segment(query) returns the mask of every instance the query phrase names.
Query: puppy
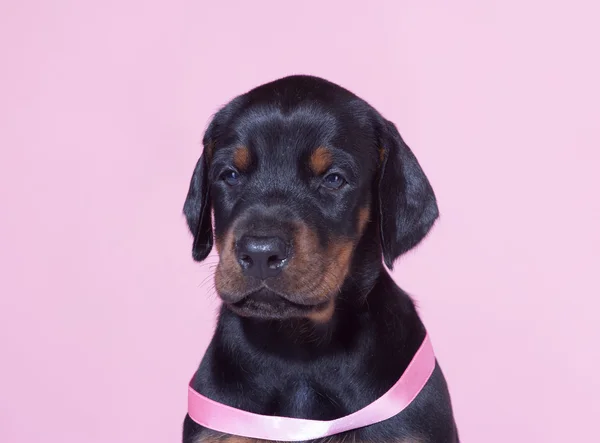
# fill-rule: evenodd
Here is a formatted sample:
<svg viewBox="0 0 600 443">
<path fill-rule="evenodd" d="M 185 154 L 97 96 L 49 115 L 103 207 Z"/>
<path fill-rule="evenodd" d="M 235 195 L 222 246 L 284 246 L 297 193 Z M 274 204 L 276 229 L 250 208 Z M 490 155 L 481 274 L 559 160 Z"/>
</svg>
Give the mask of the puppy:
<svg viewBox="0 0 600 443">
<path fill-rule="evenodd" d="M 428 233 L 439 215 L 434 192 L 420 165 L 394 125 L 363 100 L 334 83 L 313 76 L 291 76 L 260 86 L 232 100 L 214 116 L 203 138 L 204 151 L 195 168 L 183 210 L 193 239 L 192 258 L 202 262 L 211 251 L 214 239 L 220 260 L 214 275 L 216 289 L 223 302 L 214 336 L 191 383 L 200 394 L 221 403 L 258 414 L 329 421 L 353 413 L 381 397 L 402 375 L 427 334 L 409 295 L 397 286 L 388 273 L 399 256 L 417 245 Z M 388 442 L 453 443 L 459 441 L 445 378 L 436 362 L 434 372 L 415 400 L 399 414 L 382 422 L 311 442 Z M 182 442 L 254 442 L 258 440 L 227 435 L 202 427 L 186 416 Z"/>
</svg>

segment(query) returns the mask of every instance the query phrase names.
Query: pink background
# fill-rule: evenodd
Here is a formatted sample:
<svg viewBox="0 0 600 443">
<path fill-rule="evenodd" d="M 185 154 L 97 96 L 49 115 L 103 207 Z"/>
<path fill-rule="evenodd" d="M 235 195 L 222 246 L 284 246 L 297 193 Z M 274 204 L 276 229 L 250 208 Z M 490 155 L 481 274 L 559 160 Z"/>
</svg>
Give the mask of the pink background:
<svg viewBox="0 0 600 443">
<path fill-rule="evenodd" d="M 343 84 L 365 98 L 396 123 L 417 154 L 438 193 L 443 217 L 426 242 L 398 264 L 395 277 L 418 301 L 450 385 L 463 442 L 597 442 L 600 349 L 598 320 L 600 257 L 599 103 L 598 8 L 593 1 L 436 1 L 424 2 L 366 1 L 147 1 L 1 0 L 0 5 L 0 263 L 0 441 L 8 443 L 59 442 L 178 443 L 188 381 L 210 339 L 217 304 L 209 275 L 216 258 L 198 266 L 190 257 L 191 240 L 180 214 L 190 175 L 201 149 L 200 138 L 211 114 L 233 96 L 266 81 L 291 73 L 313 73 Z"/>
</svg>

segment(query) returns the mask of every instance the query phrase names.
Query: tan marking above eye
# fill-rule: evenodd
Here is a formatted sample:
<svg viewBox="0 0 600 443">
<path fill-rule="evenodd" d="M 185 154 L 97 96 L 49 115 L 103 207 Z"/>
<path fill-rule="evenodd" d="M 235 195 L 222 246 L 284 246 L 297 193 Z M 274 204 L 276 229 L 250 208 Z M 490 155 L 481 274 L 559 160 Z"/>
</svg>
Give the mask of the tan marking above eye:
<svg viewBox="0 0 600 443">
<path fill-rule="evenodd" d="M 244 146 L 239 146 L 235 151 L 233 157 L 233 163 L 236 168 L 240 171 L 245 171 L 250 165 L 251 160 L 251 156 L 250 152 L 248 148 Z"/>
<path fill-rule="evenodd" d="M 327 171 L 332 164 L 333 158 L 330 150 L 325 147 L 319 147 L 310 155 L 310 167 L 312 171 L 315 175 L 320 175 Z"/>
</svg>

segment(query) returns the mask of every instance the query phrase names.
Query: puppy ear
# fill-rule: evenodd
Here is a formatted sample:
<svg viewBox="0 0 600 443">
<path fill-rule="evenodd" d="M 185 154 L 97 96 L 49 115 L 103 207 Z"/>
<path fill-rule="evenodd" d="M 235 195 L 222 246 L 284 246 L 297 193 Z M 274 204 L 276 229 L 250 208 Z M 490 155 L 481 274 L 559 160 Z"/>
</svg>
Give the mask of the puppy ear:
<svg viewBox="0 0 600 443">
<path fill-rule="evenodd" d="M 193 174 L 183 211 L 186 217 L 189 228 L 194 236 L 192 255 L 196 261 L 203 261 L 212 250 L 213 242 L 213 232 L 211 212 L 212 206 L 210 193 L 209 168 L 216 143 L 225 136 L 226 128 L 236 112 L 246 101 L 245 96 L 238 96 L 232 100 L 214 115 L 205 132 L 203 139 L 204 151 L 197 163 Z"/>
<path fill-rule="evenodd" d="M 193 258 L 197 261 L 201 261 L 205 259 L 211 251 L 213 244 L 213 232 L 211 214 L 211 209 L 210 186 L 208 178 L 208 159 L 211 153 L 211 143 L 205 143 L 204 151 L 197 163 L 194 170 L 191 180 L 188 193 L 184 205 L 183 212 L 186 218 L 188 226 L 194 237 L 192 251 Z"/>
<path fill-rule="evenodd" d="M 384 261 L 387 267 L 391 270 L 396 259 L 401 255 L 416 246 L 427 234 L 438 217 L 439 213 L 435 195 L 428 180 L 413 153 L 403 140 L 396 127 L 391 121 L 383 120 L 380 138 L 381 160 L 377 192 L 378 198 L 378 209 L 380 224 L 380 236 Z"/>
</svg>

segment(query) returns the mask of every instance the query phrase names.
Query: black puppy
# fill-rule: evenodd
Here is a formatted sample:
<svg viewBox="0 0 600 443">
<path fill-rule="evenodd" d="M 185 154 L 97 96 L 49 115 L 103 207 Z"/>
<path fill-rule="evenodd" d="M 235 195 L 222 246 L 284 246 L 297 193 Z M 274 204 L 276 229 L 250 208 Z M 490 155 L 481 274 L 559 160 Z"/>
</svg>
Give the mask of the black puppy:
<svg viewBox="0 0 600 443">
<path fill-rule="evenodd" d="M 398 380 L 423 340 L 426 332 L 410 297 L 393 282 L 381 260 L 391 269 L 396 258 L 422 241 L 439 215 L 435 195 L 421 167 L 395 127 L 367 103 L 339 85 L 311 76 L 290 76 L 261 86 L 231 101 L 215 115 L 206 132 L 203 153 L 194 170 L 184 212 L 194 237 L 193 258 L 201 262 L 213 248 L 212 208 L 214 212 L 214 235 L 220 259 L 215 275 L 215 287 L 223 302 L 215 334 L 192 383 L 197 392 L 222 403 L 259 414 L 323 420 L 335 419 L 361 409 L 384 394 Z M 459 442 L 449 395 L 441 370 L 437 365 L 426 386 L 408 408 L 390 420 L 314 442 Z M 251 442 L 256 440 L 225 435 L 200 427 L 187 416 L 184 423 L 183 442 Z"/>
</svg>

